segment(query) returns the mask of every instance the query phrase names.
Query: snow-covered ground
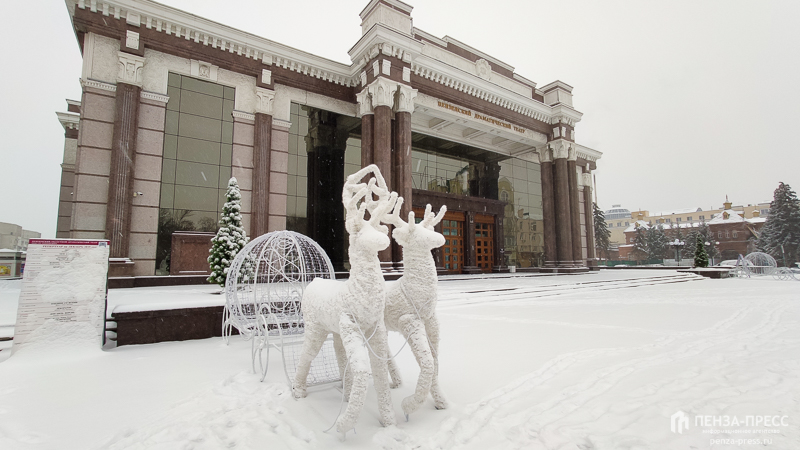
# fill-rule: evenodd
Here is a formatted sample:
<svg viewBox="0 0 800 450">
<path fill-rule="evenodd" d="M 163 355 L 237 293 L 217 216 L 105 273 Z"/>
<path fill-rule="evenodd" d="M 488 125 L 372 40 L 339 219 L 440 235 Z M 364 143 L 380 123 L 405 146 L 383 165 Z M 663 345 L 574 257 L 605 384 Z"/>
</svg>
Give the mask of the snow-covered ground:
<svg viewBox="0 0 800 450">
<path fill-rule="evenodd" d="M 430 399 L 407 423 L 400 412 L 400 401 L 414 390 L 418 368 L 407 346 L 397 358 L 405 384 L 392 392 L 399 425 L 382 429 L 378 423 L 377 402 L 372 389 L 355 431 L 342 443 L 335 432 L 322 432 L 333 424 L 340 407 L 341 391 L 335 386 L 312 387 L 306 399 L 293 400 L 277 352 L 271 353 L 269 374 L 262 384 L 250 369 L 250 344 L 235 337 L 228 346 L 218 339 L 96 349 L 58 342 L 47 348 L 26 348 L 9 358 L 10 351 L 0 351 L 0 449 L 307 449 L 435 448 L 608 449 L 800 449 L 800 283 L 793 281 L 730 279 L 668 283 L 672 271 L 608 271 L 578 276 L 459 279 L 439 282 L 442 337 L 440 383 L 451 405 L 445 410 L 435 410 Z M 110 290 L 108 309 L 222 303 L 215 287 L 189 287 Z M 0 281 L 0 333 L 14 322 L 19 282 Z M 682 410 L 688 417 L 688 429 L 671 432 L 670 417 Z M 389 339 L 394 351 L 404 343 L 398 334 Z M 775 424 L 745 423 L 766 416 Z M 741 426 L 722 426 L 734 419 L 741 420 Z"/>
</svg>

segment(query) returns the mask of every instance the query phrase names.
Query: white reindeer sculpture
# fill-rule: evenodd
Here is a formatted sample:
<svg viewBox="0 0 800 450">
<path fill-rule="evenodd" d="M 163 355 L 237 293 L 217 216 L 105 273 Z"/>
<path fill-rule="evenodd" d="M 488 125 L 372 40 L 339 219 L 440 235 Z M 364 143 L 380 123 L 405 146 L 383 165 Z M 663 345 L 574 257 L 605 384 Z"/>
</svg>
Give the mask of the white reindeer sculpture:
<svg viewBox="0 0 800 450">
<path fill-rule="evenodd" d="M 443 246 L 446 238 L 434 230 L 434 226 L 440 222 L 445 214 L 446 207 L 442 206 L 438 215 L 431 212 L 432 206 L 428 204 L 421 223 L 415 224 L 414 212 L 409 213 L 408 222 L 403 222 L 398 215 L 404 199 L 399 198 L 392 214 L 385 218 L 384 222 L 394 225 L 392 236 L 397 243 L 403 247 L 403 276 L 398 280 L 387 284 L 386 295 L 385 323 L 388 330 L 397 331 L 404 335 L 420 367 L 420 372 L 415 393 L 402 401 L 402 407 L 407 419 L 409 414 L 417 410 L 430 392 L 434 400 L 434 406 L 438 409 L 446 408 L 447 404 L 438 384 L 438 361 L 439 323 L 435 313 L 437 302 L 437 273 L 431 250 Z M 389 372 L 392 378 L 392 387 L 400 386 L 401 378 L 392 358 L 388 362 Z"/>
<path fill-rule="evenodd" d="M 342 374 L 347 364 L 348 375 L 352 374 L 352 382 L 348 405 L 344 414 L 337 419 L 336 428 L 343 438 L 348 430 L 353 429 L 364 403 L 371 368 L 378 399 L 380 420 L 383 426 L 395 425 L 396 421 L 389 391 L 386 359 L 369 353 L 365 343 L 378 355 L 388 355 L 387 334 L 383 318 L 385 304 L 384 281 L 377 252 L 389 247 L 388 228 L 380 223 L 396 203 L 397 193 L 389 193 L 384 179 L 375 165 L 371 165 L 347 177 L 342 196 L 346 212 L 346 228 L 349 234 L 350 277 L 344 282 L 318 278 L 312 281 L 305 290 L 302 302 L 302 310 L 305 323 L 305 338 L 294 384 L 294 395 L 298 398 L 306 396 L 307 378 L 311 363 L 328 335 L 332 331 Z M 358 182 L 369 173 L 375 174 L 368 184 Z M 370 214 L 369 220 L 363 219 L 367 210 Z M 340 354 L 343 347 L 347 360 Z M 378 196 L 378 200 L 373 200 L 373 194 Z"/>
</svg>

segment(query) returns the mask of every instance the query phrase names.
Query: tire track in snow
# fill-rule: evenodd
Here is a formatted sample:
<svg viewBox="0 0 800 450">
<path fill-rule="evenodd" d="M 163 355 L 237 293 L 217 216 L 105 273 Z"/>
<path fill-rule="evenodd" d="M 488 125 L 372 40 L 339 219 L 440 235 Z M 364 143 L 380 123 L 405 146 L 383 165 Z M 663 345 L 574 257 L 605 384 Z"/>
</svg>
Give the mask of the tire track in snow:
<svg viewBox="0 0 800 450">
<path fill-rule="evenodd" d="M 515 381 L 495 391 L 481 401 L 464 407 L 461 418 L 452 417 L 444 421 L 437 433 L 429 439 L 428 447 L 445 449 L 467 444 L 485 428 L 502 409 L 513 402 L 533 403 L 523 398 L 530 391 L 577 364 L 601 357 L 617 356 L 622 354 L 656 350 L 669 347 L 679 340 L 711 334 L 717 334 L 731 328 L 745 319 L 754 308 L 740 308 L 732 315 L 709 328 L 692 332 L 676 333 L 658 340 L 654 343 L 633 348 L 594 349 L 564 354 L 547 363 L 540 369 Z M 628 375 L 638 360 L 632 360 L 632 362 L 622 364 L 622 367 L 613 367 L 601 376 L 608 376 L 618 371 L 624 375 Z M 559 397 L 556 402 L 565 400 Z M 583 387 L 584 392 L 589 387 Z M 671 352 L 677 353 L 682 350 Z"/>
<path fill-rule="evenodd" d="M 773 309 L 758 325 L 743 333 L 722 334 L 680 343 L 678 348 L 656 355 L 631 360 L 596 372 L 593 377 L 564 389 L 561 394 L 516 414 L 516 418 L 507 420 L 511 423 L 521 423 L 512 434 L 515 438 L 511 448 L 530 448 L 538 444 L 543 448 L 573 448 L 577 449 L 626 448 L 636 445 L 640 448 L 650 448 L 649 443 L 640 437 L 621 437 L 621 431 L 634 422 L 634 418 L 647 404 L 636 405 L 622 417 L 628 420 L 620 420 L 619 412 L 615 413 L 617 420 L 608 420 L 601 426 L 596 425 L 604 415 L 611 413 L 610 408 L 590 408 L 589 402 L 608 392 L 625 379 L 646 369 L 678 364 L 681 359 L 694 357 L 720 346 L 729 344 L 733 338 L 753 342 L 775 336 L 787 328 L 778 326 L 786 306 Z M 670 384 L 674 385 L 676 393 L 691 386 L 691 381 L 666 379 L 650 385 L 650 389 L 658 390 Z M 687 408 L 687 404 L 674 403 L 676 407 L 668 409 L 665 417 L 678 410 Z M 591 438 L 592 430 L 606 437 L 596 441 Z M 658 398 L 663 404 L 663 395 L 654 395 L 651 400 Z M 704 399 L 708 392 L 695 393 L 694 398 L 702 395 Z M 621 448 L 619 439 L 625 442 L 625 446 Z M 662 435 L 666 427 L 655 434 Z M 702 442 L 707 444 L 707 435 Z M 523 422 L 522 417 L 529 417 Z"/>
</svg>

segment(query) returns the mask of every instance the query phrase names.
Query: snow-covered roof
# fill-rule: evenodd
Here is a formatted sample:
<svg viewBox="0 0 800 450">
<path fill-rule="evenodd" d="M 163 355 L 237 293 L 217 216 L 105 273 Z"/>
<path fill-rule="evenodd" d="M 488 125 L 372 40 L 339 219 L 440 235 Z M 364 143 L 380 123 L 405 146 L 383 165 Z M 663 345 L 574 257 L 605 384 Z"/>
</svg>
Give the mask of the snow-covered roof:
<svg viewBox="0 0 800 450">
<path fill-rule="evenodd" d="M 746 221 L 739 212 L 731 209 L 727 209 L 715 215 L 708 223 L 710 225 L 714 224 L 735 223 L 740 223 Z"/>
<path fill-rule="evenodd" d="M 22 252 L 14 249 L 9 249 L 5 248 L 7 249 L 0 249 L 0 253 L 17 253 Z"/>
<path fill-rule="evenodd" d="M 661 212 L 658 215 L 662 216 L 665 215 L 688 214 L 689 213 L 699 212 L 703 211 L 702 208 L 686 208 L 684 209 L 672 210 Z"/>
<path fill-rule="evenodd" d="M 764 223 L 767 219 L 766 217 L 762 217 L 758 216 L 760 217 L 749 218 L 751 219 L 745 219 L 746 222 L 751 223 Z"/>
<path fill-rule="evenodd" d="M 629 226 L 629 227 L 624 230 L 624 232 L 631 232 L 635 231 L 637 227 L 641 227 L 645 230 L 649 229 L 650 227 L 647 222 L 646 222 L 642 220 L 638 220 L 634 222 Z"/>
</svg>

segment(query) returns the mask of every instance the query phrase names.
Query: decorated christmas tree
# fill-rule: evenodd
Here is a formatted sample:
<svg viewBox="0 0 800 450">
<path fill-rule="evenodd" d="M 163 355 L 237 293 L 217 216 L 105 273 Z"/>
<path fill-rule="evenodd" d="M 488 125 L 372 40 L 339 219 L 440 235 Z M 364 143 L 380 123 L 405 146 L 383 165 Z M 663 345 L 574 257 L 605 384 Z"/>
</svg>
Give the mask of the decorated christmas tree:
<svg viewBox="0 0 800 450">
<path fill-rule="evenodd" d="M 705 242 L 700 234 L 697 234 L 696 242 L 696 246 L 694 260 L 694 266 L 696 267 L 703 268 L 708 267 L 709 263 L 708 255 L 705 248 Z"/>
<path fill-rule="evenodd" d="M 246 244 L 248 240 L 242 225 L 241 206 L 241 195 L 236 178 L 230 178 L 226 195 L 227 202 L 224 204 L 219 223 L 220 228 L 213 239 L 208 260 L 211 271 L 208 281 L 219 285 L 224 288 L 231 263 L 236 255 Z"/>
</svg>

